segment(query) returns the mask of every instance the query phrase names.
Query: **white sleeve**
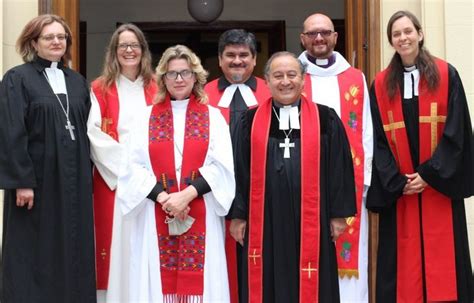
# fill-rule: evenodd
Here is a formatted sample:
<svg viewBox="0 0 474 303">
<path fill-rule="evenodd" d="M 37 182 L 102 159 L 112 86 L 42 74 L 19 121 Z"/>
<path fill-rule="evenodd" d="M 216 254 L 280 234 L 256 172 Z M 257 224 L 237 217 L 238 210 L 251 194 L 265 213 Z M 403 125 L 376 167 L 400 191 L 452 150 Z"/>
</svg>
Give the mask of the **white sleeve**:
<svg viewBox="0 0 474 303">
<path fill-rule="evenodd" d="M 123 149 L 122 145 L 107 134 L 103 132 L 101 128 L 102 122 L 101 110 L 97 99 L 94 93 L 91 90 L 91 108 L 87 123 L 87 131 L 90 142 L 91 158 L 102 177 L 112 191 L 117 187 L 117 180 L 122 159 L 123 153 Z"/>
<path fill-rule="evenodd" d="M 370 108 L 370 104 L 369 91 L 367 87 L 365 76 L 363 76 L 364 86 L 364 94 L 363 117 L 363 132 L 362 134 L 363 138 L 364 160 L 364 185 L 370 186 L 371 182 L 372 169 L 373 151 L 373 128 L 371 112 Z"/>
<path fill-rule="evenodd" d="M 210 192 L 204 195 L 208 207 L 214 210 L 218 216 L 225 216 L 229 210 L 235 195 L 235 185 L 232 146 L 229 129 L 224 118 L 218 109 L 209 106 L 210 124 L 210 139 L 208 151 L 204 164 L 199 170 L 202 175 L 211 188 Z"/>
<path fill-rule="evenodd" d="M 127 151 L 121 166 L 117 184 L 116 199 L 124 216 L 132 216 L 138 213 L 150 201 L 147 197 L 156 184 L 157 180 L 152 169 L 149 153 L 148 144 L 148 130 L 149 114 L 151 109 L 151 105 L 146 112 L 148 114 L 143 114 L 141 118 L 136 119 L 136 127 L 133 127 L 133 134 L 128 145 Z"/>
</svg>

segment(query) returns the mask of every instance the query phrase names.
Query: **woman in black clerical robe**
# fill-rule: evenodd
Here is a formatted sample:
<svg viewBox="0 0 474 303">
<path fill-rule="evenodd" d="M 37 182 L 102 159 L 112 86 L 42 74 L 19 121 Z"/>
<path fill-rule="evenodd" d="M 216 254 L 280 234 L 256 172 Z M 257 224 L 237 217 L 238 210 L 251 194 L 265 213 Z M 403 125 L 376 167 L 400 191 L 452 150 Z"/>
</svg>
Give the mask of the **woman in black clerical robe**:
<svg viewBox="0 0 474 303">
<path fill-rule="evenodd" d="M 5 74 L 0 87 L 0 143 L 0 188 L 5 189 L 3 228 L 3 266 L 2 271 L 3 289 L 1 303 L 16 302 L 96 302 L 91 170 L 86 125 L 90 104 L 88 85 L 83 77 L 66 66 L 70 62 L 71 30 L 62 18 L 54 15 L 39 15 L 26 25 L 17 41 L 17 49 L 25 63 L 11 69 Z"/>
<path fill-rule="evenodd" d="M 367 208 L 380 214 L 376 291 L 377 302 L 425 302 L 430 301 L 473 302 L 474 296 L 466 223 L 464 199 L 474 194 L 474 154 L 472 131 L 466 98 L 461 80 L 455 68 L 446 62 L 430 55 L 424 47 L 424 37 L 419 21 L 411 12 L 399 11 L 392 16 L 388 23 L 387 34 L 390 43 L 396 51 L 387 69 L 378 74 L 371 89 L 371 105 L 375 136 L 372 184 L 368 193 Z"/>
</svg>

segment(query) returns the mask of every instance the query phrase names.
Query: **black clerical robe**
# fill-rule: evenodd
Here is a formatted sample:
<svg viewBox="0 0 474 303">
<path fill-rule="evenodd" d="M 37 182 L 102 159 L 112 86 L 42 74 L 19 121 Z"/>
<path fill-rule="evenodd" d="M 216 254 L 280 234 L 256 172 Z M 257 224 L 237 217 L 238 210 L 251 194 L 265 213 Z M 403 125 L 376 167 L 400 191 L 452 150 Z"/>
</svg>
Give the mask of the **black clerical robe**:
<svg viewBox="0 0 474 303">
<path fill-rule="evenodd" d="M 301 196 L 301 151 L 300 130 L 294 129 L 288 137 L 296 144 L 290 151 L 290 158 L 283 158 L 284 150 L 278 145 L 285 140 L 285 133 L 279 129 L 279 123 L 276 116 L 272 114 L 268 145 L 266 172 L 263 247 L 263 301 L 270 303 L 299 302 L 300 242 Z M 320 258 L 318 271 L 319 277 L 319 302 L 339 302 L 339 295 L 337 265 L 334 244 L 331 239 L 329 220 L 333 218 L 351 217 L 356 211 L 353 172 L 350 150 L 343 126 L 335 111 L 323 105 L 318 105 L 320 120 Z M 237 126 L 235 148 L 235 165 L 237 189 L 231 216 L 247 220 L 249 208 L 250 166 L 250 140 L 251 128 L 256 109 L 252 109 L 243 115 Z M 248 302 L 248 227 L 244 247 L 241 302 Z"/>
<path fill-rule="evenodd" d="M 86 123 L 90 106 L 89 89 L 84 78 L 69 68 L 63 67 L 70 106 L 69 118 L 74 128 L 75 141 L 71 139 L 70 133 L 66 128 L 66 117 L 43 72 L 51 63 L 41 59 L 18 66 L 6 72 L 0 87 L 0 120 L 2 124 L 0 131 L 0 188 L 5 189 L 3 229 L 3 292 L 1 301 L 5 303 L 12 302 L 96 302 L 92 197 L 92 181 Z M 34 205 L 31 210 L 16 206 L 16 188 L 34 188 Z M 64 94 L 60 97 L 66 110 L 67 105 Z"/>
<path fill-rule="evenodd" d="M 457 294 L 457 302 L 473 302 L 474 298 L 464 202 L 463 198 L 468 197 L 474 194 L 474 149 L 472 131 L 465 93 L 459 75 L 453 66 L 448 65 L 448 104 L 446 121 L 442 135 L 430 159 L 420 163 L 419 108 L 419 98 L 415 96 L 395 102 L 402 102 L 402 107 L 405 126 L 410 148 L 410 154 L 413 165 L 413 171 L 417 171 L 426 182 L 435 190 L 449 197 L 452 203 L 452 229 L 454 233 L 454 247 Z M 371 210 L 379 213 L 379 235 L 376 292 L 377 302 L 397 302 L 397 200 L 401 197 L 407 178 L 400 172 L 394 157 L 389 147 L 380 114 L 374 84 L 370 92 L 372 113 L 375 137 L 372 181 L 367 200 L 367 207 Z M 419 194 L 417 199 L 420 206 L 420 219 L 423 205 L 423 195 Z M 423 275 L 423 296 L 426 301 L 426 277 Z M 399 83 L 402 93 L 404 90 L 403 75 L 400 75 Z M 423 273 L 431 264 L 426 263 L 422 257 L 422 266 Z M 423 257 L 425 249 L 422 242 L 420 249 Z M 424 234 L 423 228 L 420 224 L 420 232 Z"/>
</svg>

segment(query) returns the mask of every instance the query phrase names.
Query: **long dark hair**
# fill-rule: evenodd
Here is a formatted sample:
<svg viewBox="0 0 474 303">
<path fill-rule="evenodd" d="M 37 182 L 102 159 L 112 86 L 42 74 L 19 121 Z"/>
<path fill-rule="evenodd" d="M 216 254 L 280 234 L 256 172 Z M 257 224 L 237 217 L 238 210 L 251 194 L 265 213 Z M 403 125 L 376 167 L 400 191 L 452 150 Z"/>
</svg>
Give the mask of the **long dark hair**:
<svg viewBox="0 0 474 303">
<path fill-rule="evenodd" d="M 417 58 L 415 59 L 415 63 L 420 73 L 420 78 L 427 82 L 428 91 L 433 91 L 439 84 L 440 78 L 438 69 L 435 62 L 434 58 L 424 46 L 424 39 L 419 40 L 419 52 Z M 396 51 L 391 60 L 387 69 L 387 76 L 385 79 L 385 85 L 390 99 L 394 98 L 396 92 L 399 87 L 399 77 L 404 71 L 402 61 L 400 56 Z M 408 11 L 398 11 L 391 16 L 387 26 L 387 35 L 389 43 L 392 45 L 392 29 L 394 22 L 403 17 L 406 17 L 410 19 L 418 33 L 422 31 L 420 22 L 415 15 Z"/>
</svg>

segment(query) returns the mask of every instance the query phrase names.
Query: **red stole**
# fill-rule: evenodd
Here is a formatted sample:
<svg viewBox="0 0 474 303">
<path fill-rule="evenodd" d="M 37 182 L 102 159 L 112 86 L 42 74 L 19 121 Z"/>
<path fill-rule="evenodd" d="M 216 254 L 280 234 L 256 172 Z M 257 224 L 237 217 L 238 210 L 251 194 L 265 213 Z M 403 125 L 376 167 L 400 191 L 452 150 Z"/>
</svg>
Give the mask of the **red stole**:
<svg viewBox="0 0 474 303">
<path fill-rule="evenodd" d="M 225 90 L 220 91 L 218 88 L 218 79 L 215 79 L 207 84 L 205 87 L 205 90 L 209 97 L 209 104 L 219 109 L 226 120 L 229 124 L 229 107 L 223 107 L 217 106 Z M 258 103 L 264 102 L 266 100 L 270 97 L 270 93 L 266 85 L 264 80 L 258 77 L 255 77 L 257 81 L 256 89 L 257 90 L 253 91 L 255 96 Z M 257 106 L 253 106 L 249 108 L 253 108 Z"/>
<path fill-rule="evenodd" d="M 299 292 L 300 302 L 319 302 L 319 274 L 320 220 L 320 128 L 318 107 L 302 96 L 301 101 L 301 230 L 300 263 L 300 288 Z M 272 98 L 259 105 L 254 118 L 251 133 L 251 152 L 249 218 L 248 271 L 249 303 L 260 303 L 263 299 L 263 236 L 265 197 L 266 171 L 267 150 L 272 110 Z"/>
<path fill-rule="evenodd" d="M 115 191 L 110 190 L 106 183 L 96 169 L 94 169 L 93 181 L 94 191 L 94 212 L 96 251 L 97 289 L 108 289 L 108 282 L 110 263 L 110 253 L 112 237 L 113 221 L 115 198 Z M 119 141 L 119 137 L 117 131 L 120 105 L 117 88 L 115 82 L 105 90 L 103 88 L 103 82 L 100 78 L 91 83 L 92 90 L 98 101 L 100 108 L 102 120 L 102 131 L 111 136 L 114 140 Z M 157 86 L 155 81 L 151 81 L 149 85 L 145 88 L 145 97 L 147 104 L 151 104 L 157 92 Z"/>
<path fill-rule="evenodd" d="M 206 211 L 204 199 L 200 196 L 194 199 L 189 205 L 191 209 L 189 215 L 196 219 L 194 224 L 185 234 L 178 236 L 169 236 L 168 227 L 165 222 L 166 216 L 158 203 L 155 208 L 156 226 L 158 235 L 160 256 L 162 289 L 166 302 L 185 302 L 189 299 L 197 297 L 202 301 L 204 282 L 203 274 L 205 254 L 206 220 Z M 155 174 L 162 183 L 168 193 L 178 192 L 175 169 L 173 117 L 170 100 L 168 95 L 164 102 L 154 105 L 150 116 L 149 133 L 149 150 L 152 167 Z M 198 169 L 203 165 L 208 150 L 209 138 L 209 113 L 207 105 L 199 104 L 195 98 L 191 96 L 186 113 L 182 168 L 182 175 L 179 181 L 181 190 L 187 187 L 199 173 Z"/>
<path fill-rule="evenodd" d="M 338 267 L 339 277 L 359 277 L 359 250 L 360 234 L 361 212 L 364 187 L 364 176 L 365 158 L 363 144 L 363 111 L 365 87 L 362 73 L 356 69 L 351 67 L 337 76 L 340 95 L 340 117 L 342 121 L 350 144 L 355 178 L 357 214 L 353 217 L 347 218 L 346 220 L 349 226 L 336 242 L 336 252 Z M 318 100 L 312 99 L 312 83 L 310 74 L 306 74 L 305 81 L 305 92 L 308 99 L 318 103 Z"/>
<path fill-rule="evenodd" d="M 428 185 L 421 195 L 421 212 L 422 222 L 420 222 L 420 206 L 418 202 L 418 195 L 402 195 L 397 202 L 397 302 L 423 302 L 422 251 L 424 255 L 427 301 L 457 301 L 456 275 L 451 200 Z M 429 160 L 437 145 L 442 135 L 447 114 L 448 96 L 448 64 L 438 58 L 436 62 L 440 75 L 440 86 L 433 91 L 428 91 L 426 81 L 421 78 L 419 86 L 419 131 L 420 163 Z M 400 174 L 414 173 L 408 138 L 405 127 L 400 91 L 399 90 L 391 101 L 387 95 L 384 82 L 387 73 L 387 69 L 377 76 L 375 83 L 377 100 L 385 131 L 392 152 L 399 166 Z M 423 248 L 421 241 L 421 233 L 423 237 Z"/>
<path fill-rule="evenodd" d="M 230 225 L 230 221 L 226 220 L 225 246 L 228 271 L 229 286 L 231 303 L 239 303 L 238 294 L 238 287 L 236 245 L 239 245 L 230 234 L 229 229 Z M 219 109 L 229 125 L 229 107 L 219 107 L 218 104 L 225 90 L 219 90 L 218 87 L 219 78 L 210 82 L 205 86 L 205 90 L 209 97 L 209 104 Z M 257 102 L 260 103 L 266 100 L 270 97 L 270 93 L 263 79 L 255 77 L 257 82 L 256 89 L 254 92 Z M 250 108 L 256 107 L 254 106 Z"/>
</svg>

